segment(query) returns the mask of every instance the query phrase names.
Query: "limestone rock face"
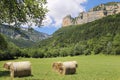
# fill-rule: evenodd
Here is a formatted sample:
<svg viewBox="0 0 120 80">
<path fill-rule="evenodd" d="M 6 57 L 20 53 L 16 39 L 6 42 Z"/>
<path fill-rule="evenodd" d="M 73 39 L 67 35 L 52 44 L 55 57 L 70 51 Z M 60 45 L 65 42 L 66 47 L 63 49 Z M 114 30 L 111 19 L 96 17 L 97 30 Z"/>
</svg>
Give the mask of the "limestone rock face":
<svg viewBox="0 0 120 80">
<path fill-rule="evenodd" d="M 91 9 L 87 12 L 84 12 L 80 13 L 78 17 L 74 18 L 73 18 L 69 15 L 65 17 L 64 17 L 62 25 L 64 27 L 71 25 L 75 25 L 82 24 L 94 21 L 98 19 L 100 19 L 109 15 L 117 14 L 120 13 L 120 2 L 109 2 L 111 3 L 103 4 L 102 4 Z"/>
<path fill-rule="evenodd" d="M 74 24 L 72 21 L 72 17 L 69 15 L 68 15 L 65 17 L 64 18 L 62 23 L 63 27 L 68 26 Z"/>
</svg>

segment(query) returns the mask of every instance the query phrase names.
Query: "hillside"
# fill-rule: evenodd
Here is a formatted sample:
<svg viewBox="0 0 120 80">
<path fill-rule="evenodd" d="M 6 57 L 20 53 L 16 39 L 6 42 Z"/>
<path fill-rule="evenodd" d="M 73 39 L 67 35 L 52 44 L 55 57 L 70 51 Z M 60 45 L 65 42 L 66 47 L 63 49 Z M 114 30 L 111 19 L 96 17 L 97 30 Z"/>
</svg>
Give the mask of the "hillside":
<svg viewBox="0 0 120 80">
<path fill-rule="evenodd" d="M 114 55 L 116 54 L 120 54 L 120 14 L 116 14 L 118 15 L 113 15 L 106 17 L 102 18 L 102 19 L 87 23 L 88 24 L 79 25 L 75 25 L 67 27 L 60 28 L 59 30 L 54 33 L 52 37 L 42 41 L 39 44 L 39 49 L 37 50 L 40 50 L 38 54 L 46 53 L 45 54 L 45 56 L 48 55 L 47 57 L 58 56 L 65 56 L 69 55 L 73 56 L 75 55 L 79 55 L 86 54 L 84 55 L 95 54 L 101 54 L 99 53 L 106 54 L 110 54 Z"/>
<path fill-rule="evenodd" d="M 30 47 L 34 45 L 35 43 L 40 41 L 41 40 L 45 39 L 49 37 L 49 35 L 44 33 L 39 32 L 32 29 L 31 30 L 18 28 L 11 26 L 5 25 L 1 25 L 0 28 L 0 33 L 1 33 L 8 37 L 8 41 L 9 40 L 16 44 L 17 46 L 22 47 Z"/>
<path fill-rule="evenodd" d="M 14 55 L 16 58 L 17 54 L 18 56 L 20 52 L 21 53 L 19 48 L 13 43 L 9 41 L 7 41 L 5 36 L 0 34 L 0 61 L 3 60 L 14 59 Z"/>
</svg>

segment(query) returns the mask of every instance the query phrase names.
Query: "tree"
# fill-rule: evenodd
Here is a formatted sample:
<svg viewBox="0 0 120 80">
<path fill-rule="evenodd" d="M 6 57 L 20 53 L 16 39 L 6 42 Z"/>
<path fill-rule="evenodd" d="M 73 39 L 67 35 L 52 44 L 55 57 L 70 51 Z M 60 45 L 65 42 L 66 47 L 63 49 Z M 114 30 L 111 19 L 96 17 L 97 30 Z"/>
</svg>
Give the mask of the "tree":
<svg viewBox="0 0 120 80">
<path fill-rule="evenodd" d="M 113 54 L 115 54 L 120 55 L 120 33 L 116 34 L 113 40 L 113 47 L 114 45 L 113 50 Z"/>
<path fill-rule="evenodd" d="M 40 26 L 42 21 L 44 18 L 47 11 L 46 7 L 45 6 L 46 2 L 47 4 L 46 0 L 0 0 L 0 21 L 1 25 L 3 23 L 8 23 L 10 26 L 11 22 L 12 24 L 13 22 L 16 27 L 17 25 L 20 26 L 21 24 L 25 24 L 29 22 L 35 23 L 37 26 Z"/>
<path fill-rule="evenodd" d="M 77 43 L 74 48 L 74 54 L 77 55 L 81 55 L 85 53 L 83 52 L 87 53 L 85 50 L 87 49 L 87 45 L 86 42 L 82 41 L 78 43 Z"/>
<path fill-rule="evenodd" d="M 8 45 L 8 44 L 3 35 L 0 34 L 0 50 L 4 50 L 7 49 Z"/>
</svg>

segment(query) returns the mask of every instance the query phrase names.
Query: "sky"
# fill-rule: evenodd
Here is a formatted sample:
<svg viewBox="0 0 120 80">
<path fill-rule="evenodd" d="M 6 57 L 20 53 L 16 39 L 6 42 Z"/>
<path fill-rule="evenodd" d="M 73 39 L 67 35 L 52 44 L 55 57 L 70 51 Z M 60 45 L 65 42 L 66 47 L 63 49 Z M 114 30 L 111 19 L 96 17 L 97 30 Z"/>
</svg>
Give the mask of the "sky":
<svg viewBox="0 0 120 80">
<path fill-rule="evenodd" d="M 78 16 L 79 13 L 85 11 L 87 11 L 92 8 L 100 4 L 110 2 L 120 2 L 120 0 L 47 0 L 48 4 L 47 2 L 47 5 L 46 5 L 49 11 L 46 15 L 46 17 L 43 21 L 43 25 L 45 25 L 40 27 L 41 28 L 36 27 L 38 28 L 35 28 L 35 30 L 46 33 L 50 35 L 52 34 L 57 30 L 62 27 L 62 19 L 67 15 L 72 15 L 70 16 L 74 17 Z"/>
</svg>

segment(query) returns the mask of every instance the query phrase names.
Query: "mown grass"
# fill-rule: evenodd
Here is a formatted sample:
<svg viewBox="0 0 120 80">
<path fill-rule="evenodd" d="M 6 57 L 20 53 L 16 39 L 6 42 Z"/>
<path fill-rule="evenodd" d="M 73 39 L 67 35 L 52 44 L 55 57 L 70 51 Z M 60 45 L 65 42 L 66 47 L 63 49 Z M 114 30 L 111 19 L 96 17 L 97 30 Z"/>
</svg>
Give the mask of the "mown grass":
<svg viewBox="0 0 120 80">
<path fill-rule="evenodd" d="M 14 61 L 27 61 L 29 60 L 32 64 L 32 76 L 26 77 L 16 78 L 13 80 L 120 80 L 120 56 L 104 56 L 99 55 L 95 56 L 82 56 L 70 57 L 66 57 L 62 58 L 64 57 L 52 58 L 46 58 L 42 59 L 38 58 L 39 59 L 31 58 L 20 58 L 16 60 L 11 60 Z M 51 66 L 53 62 L 60 61 L 69 61 L 71 60 L 76 60 L 78 62 L 78 66 L 76 74 L 72 75 L 61 75 L 58 73 L 52 70 L 52 66 Z M 0 61 L 0 80 L 10 80 L 10 76 L 8 71 L 5 71 L 3 68 L 3 64 L 8 61 Z"/>
</svg>

